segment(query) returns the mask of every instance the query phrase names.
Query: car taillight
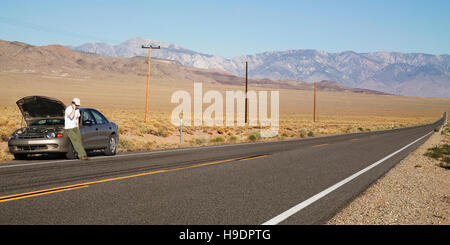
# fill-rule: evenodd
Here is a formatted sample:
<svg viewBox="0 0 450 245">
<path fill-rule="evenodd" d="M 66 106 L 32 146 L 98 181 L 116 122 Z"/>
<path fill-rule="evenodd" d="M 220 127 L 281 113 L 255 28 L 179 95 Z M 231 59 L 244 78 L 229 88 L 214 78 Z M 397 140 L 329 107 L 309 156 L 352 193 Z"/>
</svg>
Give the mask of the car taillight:
<svg viewBox="0 0 450 245">
<path fill-rule="evenodd" d="M 55 136 L 58 138 L 64 137 L 63 136 L 63 134 L 59 133 Z"/>
</svg>

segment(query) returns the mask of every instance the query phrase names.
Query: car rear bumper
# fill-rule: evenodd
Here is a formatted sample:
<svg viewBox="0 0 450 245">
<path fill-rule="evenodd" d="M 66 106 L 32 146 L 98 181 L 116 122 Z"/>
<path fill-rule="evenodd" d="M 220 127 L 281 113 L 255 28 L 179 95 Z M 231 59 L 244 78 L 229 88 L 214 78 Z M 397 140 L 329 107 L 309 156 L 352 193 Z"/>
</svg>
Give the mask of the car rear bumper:
<svg viewBox="0 0 450 245">
<path fill-rule="evenodd" d="M 61 137 L 63 138 L 43 139 L 17 139 L 9 140 L 8 143 L 9 151 L 13 154 L 27 154 L 50 153 L 64 153 L 68 152 L 69 146 L 69 142 L 67 137 Z"/>
</svg>

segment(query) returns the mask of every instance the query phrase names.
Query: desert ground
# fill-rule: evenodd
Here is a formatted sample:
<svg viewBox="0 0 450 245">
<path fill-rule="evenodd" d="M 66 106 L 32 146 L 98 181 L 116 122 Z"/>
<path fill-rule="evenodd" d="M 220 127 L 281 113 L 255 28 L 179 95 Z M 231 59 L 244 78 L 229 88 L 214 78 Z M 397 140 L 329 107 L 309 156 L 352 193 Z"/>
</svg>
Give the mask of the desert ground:
<svg viewBox="0 0 450 245">
<path fill-rule="evenodd" d="M 318 135 L 389 129 L 423 124 L 437 120 L 444 111 L 449 111 L 450 99 L 438 98 L 407 97 L 403 96 L 370 94 L 349 92 L 317 91 L 318 122 L 313 123 L 313 92 L 309 90 L 296 90 L 253 86 L 249 83 L 249 90 L 279 90 L 280 129 L 277 137 L 263 139 L 259 134 L 259 127 L 242 126 L 228 127 L 183 126 L 183 144 L 179 144 L 179 127 L 170 122 L 171 111 L 179 104 L 171 104 L 171 95 L 178 90 L 184 90 L 193 94 L 194 82 L 170 79 L 150 78 L 149 112 L 148 121 L 144 123 L 146 80 L 146 75 L 112 74 L 105 73 L 82 75 L 69 74 L 58 71 L 51 71 L 46 74 L 36 73 L 32 71 L 16 71 L 0 72 L 0 160 L 10 160 L 14 157 L 8 152 L 7 143 L 9 136 L 15 129 L 25 125 L 15 102 L 24 96 L 39 95 L 57 98 L 69 105 L 73 96 L 81 99 L 82 107 L 93 107 L 103 112 L 108 119 L 118 124 L 120 136 L 119 152 L 159 149 L 262 140 L 273 140 L 297 137 L 313 137 Z M 244 80 L 242 86 L 228 85 L 211 82 L 203 82 L 203 94 L 210 90 L 220 91 L 225 99 L 225 91 L 244 90 Z M 210 104 L 203 103 L 203 111 Z"/>
</svg>

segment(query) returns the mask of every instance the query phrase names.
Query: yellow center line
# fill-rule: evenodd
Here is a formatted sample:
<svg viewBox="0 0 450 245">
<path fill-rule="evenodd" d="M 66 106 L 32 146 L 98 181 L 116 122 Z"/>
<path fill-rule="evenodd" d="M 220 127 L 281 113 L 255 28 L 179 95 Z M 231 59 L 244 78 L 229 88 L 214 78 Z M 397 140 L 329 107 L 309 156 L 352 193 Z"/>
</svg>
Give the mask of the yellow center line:
<svg viewBox="0 0 450 245">
<path fill-rule="evenodd" d="M 238 160 L 241 161 L 247 160 L 260 158 L 267 157 L 267 155 L 259 155 L 261 156 L 257 156 L 242 158 Z"/>
<path fill-rule="evenodd" d="M 359 139 L 351 139 L 351 141 L 357 141 Z"/>
<path fill-rule="evenodd" d="M 315 145 L 311 146 L 314 148 L 315 147 L 325 146 L 329 144 L 320 144 L 319 145 Z"/>
<path fill-rule="evenodd" d="M 125 179 L 133 178 L 141 176 L 149 175 L 168 172 L 176 171 L 193 168 L 223 163 L 235 161 L 241 161 L 259 158 L 267 157 L 269 155 L 260 155 L 258 156 L 253 156 L 241 158 L 235 158 L 217 161 L 198 164 L 189 166 L 170 169 L 166 169 L 148 172 L 137 174 L 119 177 L 100 180 L 65 186 L 47 189 L 40 190 L 36 191 L 23 193 L 4 196 L 0 196 L 0 203 L 9 201 L 31 197 L 38 196 L 60 192 L 65 191 L 78 189 L 88 187 L 88 185 L 96 184 Z"/>
<path fill-rule="evenodd" d="M 68 186 L 56 188 L 54 188 L 42 190 L 31 192 L 24 193 L 11 195 L 0 197 L 0 202 L 6 202 L 10 201 L 15 200 L 32 197 L 50 194 L 60 192 L 84 188 L 88 187 L 88 185 L 77 185 L 75 186 Z"/>
</svg>

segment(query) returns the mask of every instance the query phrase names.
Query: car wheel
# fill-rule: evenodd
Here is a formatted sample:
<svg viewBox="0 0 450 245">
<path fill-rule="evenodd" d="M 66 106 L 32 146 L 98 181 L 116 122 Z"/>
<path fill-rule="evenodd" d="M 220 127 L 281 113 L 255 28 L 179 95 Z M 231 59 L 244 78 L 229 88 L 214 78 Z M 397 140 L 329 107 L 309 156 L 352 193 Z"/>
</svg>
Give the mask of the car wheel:
<svg viewBox="0 0 450 245">
<path fill-rule="evenodd" d="M 69 144 L 68 151 L 65 155 L 67 159 L 75 159 L 77 158 L 77 154 L 71 142 L 69 140 Z"/>
<path fill-rule="evenodd" d="M 116 139 L 115 135 L 110 135 L 109 139 L 109 143 L 104 152 L 105 155 L 109 156 L 114 155 L 116 154 L 117 144 L 117 137 Z"/>
<path fill-rule="evenodd" d="M 28 158 L 28 154 L 14 154 L 14 158 L 17 160 L 27 160 Z"/>
</svg>

